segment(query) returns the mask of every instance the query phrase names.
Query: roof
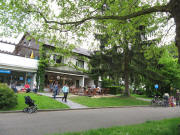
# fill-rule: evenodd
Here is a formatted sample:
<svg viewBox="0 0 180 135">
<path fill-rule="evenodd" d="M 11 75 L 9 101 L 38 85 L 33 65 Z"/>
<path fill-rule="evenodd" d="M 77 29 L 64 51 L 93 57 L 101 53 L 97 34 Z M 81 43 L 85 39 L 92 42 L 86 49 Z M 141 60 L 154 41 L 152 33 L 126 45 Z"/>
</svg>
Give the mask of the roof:
<svg viewBox="0 0 180 135">
<path fill-rule="evenodd" d="M 9 45 L 18 46 L 22 40 L 25 40 L 23 39 L 27 36 L 27 32 L 26 34 L 19 36 L 21 39 L 18 38 L 18 40 L 17 39 L 15 43 L 10 37 L 9 40 L 1 40 L 0 38 L 0 43 L 9 44 Z M 90 57 L 92 52 L 86 49 L 82 48 L 76 48 L 72 50 L 72 52 L 82 55 L 89 57 Z M 48 41 L 44 41 L 44 44 L 51 47 L 55 47 L 54 46 L 52 43 L 51 45 L 46 42 Z M 2 53 L 9 53 L 7 54 L 13 53 L 6 50 L 5 52 L 5 50 L 1 50 L 1 47 L 0 50 Z M 22 46 L 25 47 L 27 46 Z M 18 41 L 18 43 L 16 42 Z M 31 47 L 30 49 L 32 49 Z"/>
<path fill-rule="evenodd" d="M 86 49 L 82 48 L 76 48 L 72 50 L 72 52 L 83 55 L 89 57 L 90 57 L 92 52 Z M 55 47 L 55 45 L 54 44 L 50 44 L 48 41 L 44 40 L 41 40 L 40 38 L 40 42 L 44 43 L 46 46 Z"/>
<path fill-rule="evenodd" d="M 0 53 L 12 54 L 15 48 L 15 44 L 11 43 L 12 42 L 0 41 Z"/>
<path fill-rule="evenodd" d="M 80 48 L 76 48 L 72 50 L 73 52 L 79 54 L 90 57 L 92 52 L 86 49 Z"/>
</svg>

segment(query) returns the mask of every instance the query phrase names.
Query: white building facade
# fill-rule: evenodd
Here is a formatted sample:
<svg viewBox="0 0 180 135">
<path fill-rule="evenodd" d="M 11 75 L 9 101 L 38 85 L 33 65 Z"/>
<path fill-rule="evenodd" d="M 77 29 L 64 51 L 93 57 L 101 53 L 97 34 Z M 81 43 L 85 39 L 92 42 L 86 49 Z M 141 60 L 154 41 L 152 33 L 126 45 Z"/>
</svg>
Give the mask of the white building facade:
<svg viewBox="0 0 180 135">
<path fill-rule="evenodd" d="M 23 88 L 26 83 L 29 83 L 32 89 L 34 83 L 36 83 L 36 76 L 38 68 L 38 58 L 39 56 L 38 51 L 39 51 L 36 45 L 34 49 L 33 46 L 29 46 L 30 44 L 34 45 L 34 41 L 29 42 L 25 40 L 24 36 L 16 46 L 15 44 L 15 51 L 10 53 L 4 52 L 0 50 L 0 83 L 6 83 L 11 86 L 12 83 L 16 81 L 17 83 L 17 89 L 19 90 Z M 94 81 L 86 74 L 70 66 L 50 66 L 46 68 L 45 79 L 45 89 L 46 91 L 50 91 L 50 86 L 54 81 L 58 81 L 60 87 L 62 87 L 65 83 L 69 85 L 70 87 L 77 88 L 90 87 L 94 85 Z M 68 58 L 63 58 L 62 56 L 60 63 L 68 64 L 70 62 L 79 67 L 85 70 L 88 70 L 88 63 L 87 61 L 79 60 L 77 56 L 73 56 Z M 78 49 L 74 49 L 73 52 L 79 55 L 87 57 L 88 59 L 90 58 L 90 54 L 87 50 L 79 48 Z M 34 59 L 30 58 L 30 52 L 34 52 L 32 51 L 36 52 L 33 54 L 36 55 Z M 52 58 L 52 60 L 54 56 L 53 55 L 49 58 L 53 57 Z M 28 46 L 25 46 L 27 42 Z"/>
</svg>

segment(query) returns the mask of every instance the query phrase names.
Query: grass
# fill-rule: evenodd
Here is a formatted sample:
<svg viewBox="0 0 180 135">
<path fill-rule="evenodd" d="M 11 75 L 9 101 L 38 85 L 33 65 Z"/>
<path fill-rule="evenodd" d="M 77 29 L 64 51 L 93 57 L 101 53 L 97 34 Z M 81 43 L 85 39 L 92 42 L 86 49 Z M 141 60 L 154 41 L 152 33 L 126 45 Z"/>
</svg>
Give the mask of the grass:
<svg viewBox="0 0 180 135">
<path fill-rule="evenodd" d="M 141 95 L 135 94 L 131 94 L 131 96 L 138 98 L 139 98 L 152 99 L 151 97 L 147 97 L 146 95 Z"/>
<path fill-rule="evenodd" d="M 159 121 L 149 121 L 145 123 L 141 124 L 125 126 L 121 126 L 109 128 L 103 128 L 94 130 L 90 130 L 82 132 L 67 133 L 61 134 L 52 134 L 55 135 L 180 135 L 180 127 L 177 126 L 180 125 L 180 118 L 173 118 L 171 119 L 167 119 Z"/>
<path fill-rule="evenodd" d="M 101 107 L 116 106 L 129 106 L 144 105 L 148 105 L 151 103 L 144 101 L 138 100 L 133 97 L 110 97 L 94 98 L 82 96 L 77 96 L 79 97 L 72 97 L 69 99 L 77 103 L 90 107 Z"/>
<path fill-rule="evenodd" d="M 18 105 L 17 103 L 16 107 L 6 110 L 4 111 L 15 110 L 22 110 L 26 107 L 28 106 L 25 103 L 24 95 L 25 96 L 30 96 L 35 102 L 35 103 L 38 107 L 38 109 L 60 109 L 69 108 L 69 107 L 49 97 L 45 96 L 38 95 L 33 93 L 19 93 L 17 94 L 18 98 Z"/>
</svg>

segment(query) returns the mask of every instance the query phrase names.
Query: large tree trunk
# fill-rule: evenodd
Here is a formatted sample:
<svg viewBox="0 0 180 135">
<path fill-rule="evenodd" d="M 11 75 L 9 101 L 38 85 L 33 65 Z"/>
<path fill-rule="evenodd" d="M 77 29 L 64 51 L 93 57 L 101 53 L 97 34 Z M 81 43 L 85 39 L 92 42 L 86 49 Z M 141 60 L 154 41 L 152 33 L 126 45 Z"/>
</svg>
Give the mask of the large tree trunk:
<svg viewBox="0 0 180 135">
<path fill-rule="evenodd" d="M 178 61 L 180 65 L 180 0 L 171 0 L 170 5 L 171 13 L 174 19 L 176 26 L 176 38 L 175 38 L 177 49 L 178 47 Z"/>
<path fill-rule="evenodd" d="M 129 62 L 128 49 L 125 53 L 125 57 L 124 61 L 125 59 L 124 64 L 124 69 L 125 83 L 125 91 L 124 95 L 126 96 L 130 96 L 129 85 L 129 66 L 128 68 L 129 64 Z"/>
</svg>

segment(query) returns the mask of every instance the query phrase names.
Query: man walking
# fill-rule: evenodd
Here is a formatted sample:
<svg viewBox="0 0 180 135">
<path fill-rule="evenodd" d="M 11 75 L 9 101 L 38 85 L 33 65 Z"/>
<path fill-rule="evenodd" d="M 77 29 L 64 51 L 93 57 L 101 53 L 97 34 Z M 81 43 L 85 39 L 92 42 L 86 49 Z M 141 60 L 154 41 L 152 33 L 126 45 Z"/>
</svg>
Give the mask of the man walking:
<svg viewBox="0 0 180 135">
<path fill-rule="evenodd" d="M 65 84 L 62 89 L 63 94 L 64 92 L 64 98 L 63 96 L 62 101 L 65 99 L 65 102 L 67 102 L 67 96 L 69 92 L 69 88 L 67 84 Z"/>
<path fill-rule="evenodd" d="M 58 81 L 56 81 L 53 88 L 53 94 L 55 100 L 57 93 L 58 95 Z"/>
</svg>

